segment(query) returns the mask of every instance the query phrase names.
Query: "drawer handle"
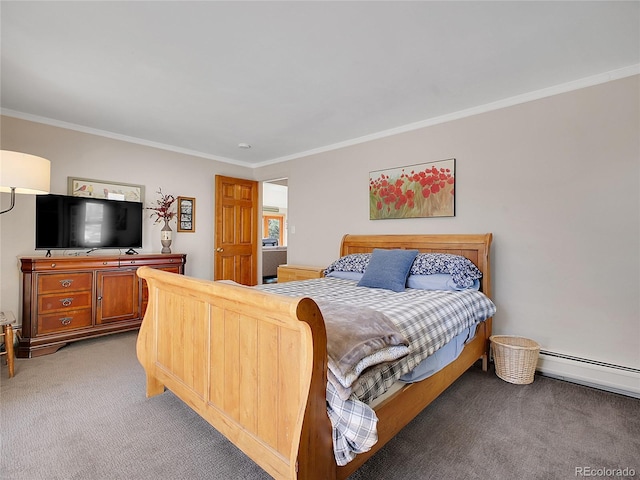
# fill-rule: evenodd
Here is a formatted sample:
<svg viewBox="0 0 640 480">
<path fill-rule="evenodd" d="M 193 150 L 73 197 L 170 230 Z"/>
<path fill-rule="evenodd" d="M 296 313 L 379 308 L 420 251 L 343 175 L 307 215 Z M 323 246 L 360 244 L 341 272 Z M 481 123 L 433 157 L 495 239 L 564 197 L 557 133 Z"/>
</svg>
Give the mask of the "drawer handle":
<svg viewBox="0 0 640 480">
<path fill-rule="evenodd" d="M 75 300 L 72 298 L 65 298 L 60 300 L 61 304 L 66 307 L 71 305 L 73 300 Z"/>
<path fill-rule="evenodd" d="M 61 324 L 66 326 L 67 325 L 71 324 L 72 320 L 72 317 L 62 317 L 64 318 L 60 318 L 60 320 Z"/>
<path fill-rule="evenodd" d="M 64 279 L 66 280 L 61 280 L 60 283 L 62 287 L 66 288 L 70 287 L 73 281 L 72 279 Z"/>
</svg>

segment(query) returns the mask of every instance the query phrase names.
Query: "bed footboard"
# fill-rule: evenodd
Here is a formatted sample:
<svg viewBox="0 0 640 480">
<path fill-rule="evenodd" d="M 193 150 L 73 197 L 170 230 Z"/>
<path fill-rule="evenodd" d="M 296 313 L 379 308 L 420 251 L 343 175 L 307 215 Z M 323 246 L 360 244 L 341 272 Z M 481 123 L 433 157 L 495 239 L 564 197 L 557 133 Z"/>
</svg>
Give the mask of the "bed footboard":
<svg viewBox="0 0 640 480">
<path fill-rule="evenodd" d="M 137 354 L 147 376 L 147 396 L 158 395 L 167 387 L 259 465 L 274 478 L 297 478 L 299 468 L 303 477 L 330 478 L 335 477 L 335 463 L 332 458 L 331 427 L 326 411 L 326 335 L 323 318 L 315 302 L 307 298 L 297 299 L 268 294 L 242 286 L 200 280 L 144 267 L 138 269 L 138 275 L 146 280 L 149 288 L 149 303 L 138 337 Z M 305 451 L 298 458 L 302 436 Z M 314 455 L 311 450 L 323 453 Z"/>
</svg>

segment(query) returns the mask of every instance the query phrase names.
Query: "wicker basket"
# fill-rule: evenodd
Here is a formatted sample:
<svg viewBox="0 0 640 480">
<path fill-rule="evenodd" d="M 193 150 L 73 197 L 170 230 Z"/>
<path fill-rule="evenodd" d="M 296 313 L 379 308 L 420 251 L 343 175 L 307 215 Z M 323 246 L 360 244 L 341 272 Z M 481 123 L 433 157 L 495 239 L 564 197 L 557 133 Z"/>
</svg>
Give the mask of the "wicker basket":
<svg viewBox="0 0 640 480">
<path fill-rule="evenodd" d="M 529 384 L 533 382 L 540 348 L 539 344 L 532 340 L 523 337 L 494 335 L 490 337 L 491 345 L 496 373 L 498 377 L 510 383 L 517 384 Z"/>
</svg>

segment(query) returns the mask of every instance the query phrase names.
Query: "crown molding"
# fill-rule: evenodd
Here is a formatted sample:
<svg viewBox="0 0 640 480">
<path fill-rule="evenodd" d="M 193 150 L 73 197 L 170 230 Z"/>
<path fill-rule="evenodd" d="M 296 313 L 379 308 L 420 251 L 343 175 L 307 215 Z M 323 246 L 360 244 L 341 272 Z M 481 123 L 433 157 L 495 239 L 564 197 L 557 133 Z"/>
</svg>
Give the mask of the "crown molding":
<svg viewBox="0 0 640 480">
<path fill-rule="evenodd" d="M 253 169 L 284 162 L 351 146 L 456 120 L 560 94 L 640 74 L 640 63 L 630 66 L 565 83 L 463 110 L 413 123 L 322 147 L 301 152 L 256 163 L 250 163 L 224 157 L 216 156 L 201 152 L 133 137 L 74 124 L 53 119 L 2 108 L 0 112 L 3 115 L 104 137 L 179 153 L 217 161 Z"/>
<path fill-rule="evenodd" d="M 254 164 L 253 167 L 260 167 L 283 162 L 359 144 L 411 131 L 496 110 L 588 87 L 640 74 L 640 64 L 630 66 L 539 90 L 515 96 L 452 113 L 413 123 L 338 143 Z"/>
</svg>

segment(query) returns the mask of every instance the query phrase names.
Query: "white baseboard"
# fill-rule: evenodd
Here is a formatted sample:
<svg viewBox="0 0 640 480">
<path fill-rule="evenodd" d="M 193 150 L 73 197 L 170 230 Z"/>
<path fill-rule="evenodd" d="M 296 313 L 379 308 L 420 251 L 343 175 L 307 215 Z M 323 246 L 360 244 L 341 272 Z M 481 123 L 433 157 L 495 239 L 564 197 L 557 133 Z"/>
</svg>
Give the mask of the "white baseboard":
<svg viewBox="0 0 640 480">
<path fill-rule="evenodd" d="M 583 385 L 629 396 L 640 398 L 640 370 L 632 369 L 580 359 L 575 357 L 559 356 L 551 352 L 546 353 L 541 351 L 538 361 L 536 371 L 542 375 Z"/>
</svg>

